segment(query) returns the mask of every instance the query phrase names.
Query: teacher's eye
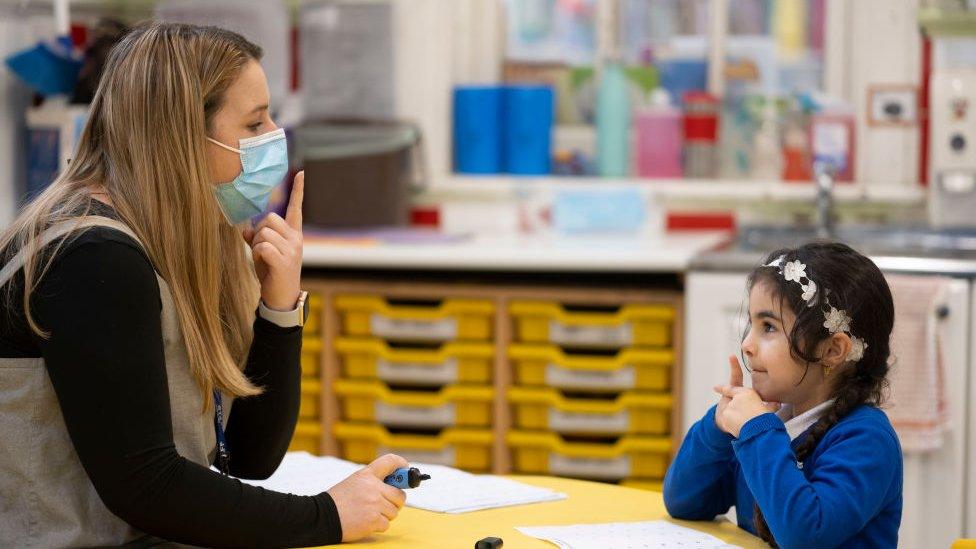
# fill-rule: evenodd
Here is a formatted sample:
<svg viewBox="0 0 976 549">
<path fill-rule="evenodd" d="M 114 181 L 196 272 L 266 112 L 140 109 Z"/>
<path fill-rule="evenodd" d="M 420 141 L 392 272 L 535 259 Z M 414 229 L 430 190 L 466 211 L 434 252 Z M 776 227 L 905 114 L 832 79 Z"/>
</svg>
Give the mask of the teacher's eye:
<svg viewBox="0 0 976 549">
<path fill-rule="evenodd" d="M 252 124 L 246 127 L 251 131 L 254 132 L 258 130 L 261 126 L 262 124 L 263 123 L 259 122 L 258 123 Z"/>
</svg>

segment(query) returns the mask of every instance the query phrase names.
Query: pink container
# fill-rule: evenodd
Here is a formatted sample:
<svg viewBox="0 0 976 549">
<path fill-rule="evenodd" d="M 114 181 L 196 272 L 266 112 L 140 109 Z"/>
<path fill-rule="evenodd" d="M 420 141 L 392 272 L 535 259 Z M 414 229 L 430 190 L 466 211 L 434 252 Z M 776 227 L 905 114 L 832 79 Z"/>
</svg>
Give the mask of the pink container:
<svg viewBox="0 0 976 549">
<path fill-rule="evenodd" d="M 668 106 L 661 106 L 638 111 L 636 115 L 636 159 L 638 176 L 653 178 L 679 178 L 683 177 L 682 158 L 683 128 L 683 117 L 680 109 Z"/>
</svg>

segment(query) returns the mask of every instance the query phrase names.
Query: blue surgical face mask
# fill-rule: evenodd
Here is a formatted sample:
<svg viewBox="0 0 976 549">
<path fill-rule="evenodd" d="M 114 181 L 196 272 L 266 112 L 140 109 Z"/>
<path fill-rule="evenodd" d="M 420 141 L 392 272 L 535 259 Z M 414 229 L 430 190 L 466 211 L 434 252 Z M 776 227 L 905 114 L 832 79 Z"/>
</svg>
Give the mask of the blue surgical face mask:
<svg viewBox="0 0 976 549">
<path fill-rule="evenodd" d="M 223 212 L 230 223 L 235 225 L 266 211 L 274 188 L 281 182 L 287 173 L 288 165 L 286 136 L 283 129 L 278 129 L 259 136 L 239 140 L 239 150 L 207 137 L 209 141 L 232 152 L 240 153 L 242 172 L 233 181 L 215 186 L 215 194 Z"/>
</svg>

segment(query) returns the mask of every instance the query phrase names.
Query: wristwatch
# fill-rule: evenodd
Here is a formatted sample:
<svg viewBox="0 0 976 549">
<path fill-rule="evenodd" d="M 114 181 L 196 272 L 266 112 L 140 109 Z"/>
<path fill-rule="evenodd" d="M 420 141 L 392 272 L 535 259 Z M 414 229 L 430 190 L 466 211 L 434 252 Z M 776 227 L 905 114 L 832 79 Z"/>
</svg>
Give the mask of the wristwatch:
<svg viewBox="0 0 976 549">
<path fill-rule="evenodd" d="M 298 326 L 304 326 L 307 320 L 309 313 L 309 309 L 308 292 L 304 290 L 300 292 L 296 308 L 290 311 L 280 311 L 268 308 L 262 299 L 259 304 L 259 315 L 263 318 L 281 327 L 288 328 Z"/>
</svg>

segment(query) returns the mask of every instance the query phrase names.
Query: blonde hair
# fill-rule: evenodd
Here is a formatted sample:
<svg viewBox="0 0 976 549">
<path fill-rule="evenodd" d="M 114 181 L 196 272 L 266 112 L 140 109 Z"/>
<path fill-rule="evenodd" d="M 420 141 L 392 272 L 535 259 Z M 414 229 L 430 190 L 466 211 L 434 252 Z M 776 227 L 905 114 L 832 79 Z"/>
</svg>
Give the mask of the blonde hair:
<svg viewBox="0 0 976 549">
<path fill-rule="evenodd" d="M 121 220 L 140 238 L 155 269 L 170 288 L 186 347 L 191 371 L 204 397 L 205 409 L 211 408 L 214 387 L 236 396 L 251 396 L 262 392 L 242 372 L 253 336 L 252 325 L 259 295 L 258 284 L 239 231 L 225 221 L 214 195 L 204 140 L 214 115 L 220 110 L 225 92 L 249 61 L 260 59 L 261 49 L 235 33 L 214 27 L 151 22 L 136 28 L 113 47 L 90 109 L 90 115 L 70 165 L 45 191 L 35 198 L 0 237 L 0 250 L 25 250 L 23 309 L 31 330 L 42 337 L 49 337 L 31 314 L 30 298 L 64 241 L 43 252 L 39 236 L 53 224 L 90 215 L 96 186 L 103 186 Z M 16 299 L 8 283 L 7 302 L 9 308 Z"/>
</svg>

